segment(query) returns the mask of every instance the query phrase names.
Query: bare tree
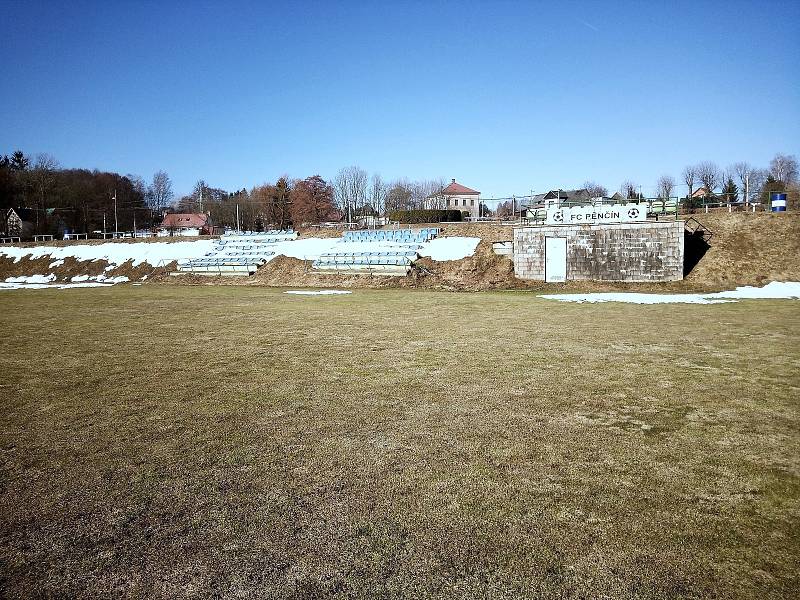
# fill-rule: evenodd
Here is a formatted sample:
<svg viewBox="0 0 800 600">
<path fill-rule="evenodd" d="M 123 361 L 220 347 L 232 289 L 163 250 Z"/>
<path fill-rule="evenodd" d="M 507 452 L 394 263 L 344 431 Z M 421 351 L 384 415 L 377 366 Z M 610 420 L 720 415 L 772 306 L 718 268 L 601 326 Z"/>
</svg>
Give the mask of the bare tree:
<svg viewBox="0 0 800 600">
<path fill-rule="evenodd" d="M 424 208 L 427 198 L 438 195 L 444 187 L 444 181 L 440 179 L 438 180 L 423 180 L 411 182 L 408 187 L 411 191 L 411 208 L 418 209 Z"/>
<path fill-rule="evenodd" d="M 669 175 L 662 175 L 658 180 L 656 185 L 659 199 L 668 200 L 672 195 L 676 186 L 674 178 Z"/>
<path fill-rule="evenodd" d="M 378 215 L 382 215 L 385 211 L 386 199 L 388 189 L 386 184 L 382 179 L 380 173 L 374 173 L 371 178 L 370 183 L 370 203 Z"/>
<path fill-rule="evenodd" d="M 715 190 L 721 183 L 721 174 L 719 168 L 714 162 L 708 161 L 700 162 L 696 167 L 696 171 L 697 177 L 707 193 L 713 195 Z"/>
<path fill-rule="evenodd" d="M 396 181 L 389 185 L 386 200 L 386 209 L 387 213 L 392 210 L 405 210 L 411 208 L 412 196 L 411 185 L 406 179 L 402 179 Z"/>
<path fill-rule="evenodd" d="M 346 217 L 348 222 L 352 222 L 353 217 L 356 212 L 366 204 L 368 192 L 368 175 L 366 171 L 356 166 L 351 166 L 340 170 L 335 179 L 333 184 L 337 206 Z"/>
<path fill-rule="evenodd" d="M 771 174 L 768 169 L 753 169 L 750 174 L 750 188 L 751 200 L 758 205 L 757 199 L 761 198 L 766 183 L 768 178 Z"/>
<path fill-rule="evenodd" d="M 742 161 L 736 163 L 729 168 L 729 171 L 736 175 L 741 185 L 741 189 L 745 203 L 748 203 L 750 199 L 750 186 L 753 168 L 746 162 Z"/>
<path fill-rule="evenodd" d="M 606 187 L 593 181 L 588 181 L 588 180 L 584 182 L 582 187 L 588 191 L 591 198 L 607 197 L 609 195 L 608 190 Z"/>
<path fill-rule="evenodd" d="M 50 191 L 55 181 L 55 172 L 60 166 L 58 162 L 52 155 L 45 153 L 41 153 L 36 156 L 31 174 L 32 180 L 36 193 L 36 231 L 40 233 L 40 214 L 43 216 L 47 208 L 47 199 Z"/>
<path fill-rule="evenodd" d="M 160 214 L 170 203 L 174 196 L 172 187 L 172 183 L 167 173 L 160 170 L 153 175 L 152 183 L 148 190 L 148 197 L 152 210 Z"/>
<path fill-rule="evenodd" d="M 697 174 L 697 170 L 695 166 L 689 165 L 684 168 L 682 175 L 684 182 L 687 185 L 688 189 L 687 197 L 691 197 L 694 193 L 694 184 Z"/>
<path fill-rule="evenodd" d="M 777 154 L 770 162 L 770 172 L 775 180 L 785 185 L 797 182 L 798 177 L 798 163 L 797 158 L 793 155 Z"/>
<path fill-rule="evenodd" d="M 147 192 L 146 187 L 144 180 L 141 176 L 132 174 L 127 174 L 126 177 L 130 180 L 132 189 L 136 194 L 140 194 L 144 198 Z"/>
<path fill-rule="evenodd" d="M 621 184 L 619 192 L 627 199 L 634 199 L 638 197 L 638 185 L 634 182 L 630 180 L 626 180 Z"/>
</svg>

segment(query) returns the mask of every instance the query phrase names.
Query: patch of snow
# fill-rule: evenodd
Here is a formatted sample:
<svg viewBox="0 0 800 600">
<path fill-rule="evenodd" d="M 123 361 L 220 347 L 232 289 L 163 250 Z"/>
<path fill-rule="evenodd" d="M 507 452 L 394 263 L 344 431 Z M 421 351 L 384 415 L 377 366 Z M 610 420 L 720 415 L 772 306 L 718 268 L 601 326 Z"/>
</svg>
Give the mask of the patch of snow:
<svg viewBox="0 0 800 600">
<path fill-rule="evenodd" d="M 200 240 L 170 243 L 164 242 L 144 243 L 146 242 L 130 243 L 108 242 L 100 244 L 78 244 L 61 247 L 41 246 L 30 248 L 7 246 L 0 248 L 0 256 L 7 256 L 17 262 L 27 255 L 31 260 L 47 256 L 51 257 L 55 262 L 70 257 L 80 261 L 88 261 L 105 260 L 109 262 L 109 267 L 113 268 L 131 260 L 134 267 L 145 262 L 155 266 L 180 259 L 199 258 L 210 252 L 215 244 L 215 240 Z"/>
<path fill-rule="evenodd" d="M 540 297 L 564 302 L 588 303 L 609 302 L 617 302 L 643 304 L 683 303 L 694 304 L 715 304 L 735 302 L 741 299 L 800 299 L 800 282 L 772 282 L 761 288 L 749 286 L 738 287 L 734 290 L 706 294 L 698 293 L 675 294 L 631 293 L 618 292 L 608 293 L 562 294 L 541 295 Z"/>
<path fill-rule="evenodd" d="M 59 259 L 49 264 L 49 268 L 53 268 L 61 266 L 64 264 L 64 259 Z"/>
<path fill-rule="evenodd" d="M 287 294 L 300 295 L 334 295 L 351 294 L 351 291 L 339 290 L 292 290 L 283 292 Z"/>
<path fill-rule="evenodd" d="M 459 260 L 473 255 L 480 239 L 476 237 L 437 237 L 423 245 L 423 249 L 419 252 L 421 256 L 425 256 L 437 261 L 442 261 Z"/>
<path fill-rule="evenodd" d="M 280 255 L 305 260 L 317 260 L 321 254 L 337 251 L 335 249 L 340 240 L 339 238 L 307 238 L 295 240 L 284 241 L 273 244 L 264 245 L 265 249 L 269 248 L 275 252 L 275 256 L 267 258 L 273 258 Z"/>
<path fill-rule="evenodd" d="M 800 299 L 800 282 L 771 282 L 761 288 L 750 286 L 737 287 L 734 291 L 726 291 L 705 295 L 705 297 L 712 298 L 755 299 Z"/>
<path fill-rule="evenodd" d="M 146 273 L 141 279 L 141 281 L 145 281 L 148 277 L 148 276 Z"/>
<path fill-rule="evenodd" d="M 55 280 L 56 278 L 55 274 L 43 275 L 37 275 L 13 277 L 5 278 L 5 283 L 31 284 L 44 284 Z"/>
<path fill-rule="evenodd" d="M 41 284 L 13 283 L 0 282 L 0 290 L 29 289 L 64 289 L 90 287 L 110 287 L 114 284 L 107 283 L 91 282 L 56 284 Z"/>
<path fill-rule="evenodd" d="M 107 283 L 112 284 L 128 282 L 129 278 L 125 276 L 120 276 L 109 278 L 102 274 L 94 276 L 84 275 L 73 276 L 70 282 L 79 283 L 89 281 L 95 281 L 101 283 Z"/>
<path fill-rule="evenodd" d="M 84 287 L 110 287 L 116 284 L 130 281 L 126 276 L 120 276 L 108 278 L 103 275 L 94 276 L 82 275 L 72 277 L 70 283 L 52 283 L 57 279 L 53 273 L 47 276 L 39 275 L 16 277 L 9 277 L 4 282 L 0 282 L 0 290 L 23 289 L 66 289 Z"/>
</svg>

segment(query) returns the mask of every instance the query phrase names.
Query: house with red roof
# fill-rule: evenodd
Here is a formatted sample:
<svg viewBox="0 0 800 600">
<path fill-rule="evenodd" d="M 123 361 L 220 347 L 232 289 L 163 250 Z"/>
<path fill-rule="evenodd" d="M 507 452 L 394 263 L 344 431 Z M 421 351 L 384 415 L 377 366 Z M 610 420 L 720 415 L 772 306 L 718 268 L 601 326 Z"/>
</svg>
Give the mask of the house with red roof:
<svg viewBox="0 0 800 600">
<path fill-rule="evenodd" d="M 158 236 L 190 236 L 213 235 L 215 229 L 208 213 L 166 213 L 158 230 Z"/>
<path fill-rule="evenodd" d="M 452 179 L 450 184 L 438 192 L 428 197 L 425 202 L 426 208 L 457 210 L 461 211 L 465 217 L 472 217 L 476 218 L 480 216 L 480 192 L 456 182 L 456 179 Z"/>
</svg>

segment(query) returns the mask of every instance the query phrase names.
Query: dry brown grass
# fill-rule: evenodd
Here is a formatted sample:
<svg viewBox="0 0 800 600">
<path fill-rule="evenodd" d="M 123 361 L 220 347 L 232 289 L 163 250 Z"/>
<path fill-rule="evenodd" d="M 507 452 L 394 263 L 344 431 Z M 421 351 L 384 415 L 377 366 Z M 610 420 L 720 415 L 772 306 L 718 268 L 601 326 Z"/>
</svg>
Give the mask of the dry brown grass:
<svg viewBox="0 0 800 600">
<path fill-rule="evenodd" d="M 162 286 L 0 293 L 0 360 L 0 586 L 5 596 L 284 597 L 788 598 L 800 595 L 800 414 L 798 410 L 800 313 L 795 302 L 756 302 L 703 306 L 568 305 L 545 301 L 523 293 L 453 294 L 434 292 L 360 290 L 344 297 L 293 297 L 268 288 Z"/>
</svg>

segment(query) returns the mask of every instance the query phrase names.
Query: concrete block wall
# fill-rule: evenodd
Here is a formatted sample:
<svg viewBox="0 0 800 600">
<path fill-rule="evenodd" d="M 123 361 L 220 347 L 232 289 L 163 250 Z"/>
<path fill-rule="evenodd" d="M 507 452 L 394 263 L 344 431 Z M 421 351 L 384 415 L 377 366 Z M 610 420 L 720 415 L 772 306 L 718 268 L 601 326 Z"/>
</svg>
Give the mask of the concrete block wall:
<svg viewBox="0 0 800 600">
<path fill-rule="evenodd" d="M 684 221 L 653 222 L 589 225 L 555 225 L 514 228 L 514 265 L 516 276 L 523 279 L 545 281 L 545 237 L 567 238 L 567 280 L 632 281 L 674 281 L 683 279 L 684 245 Z"/>
</svg>

